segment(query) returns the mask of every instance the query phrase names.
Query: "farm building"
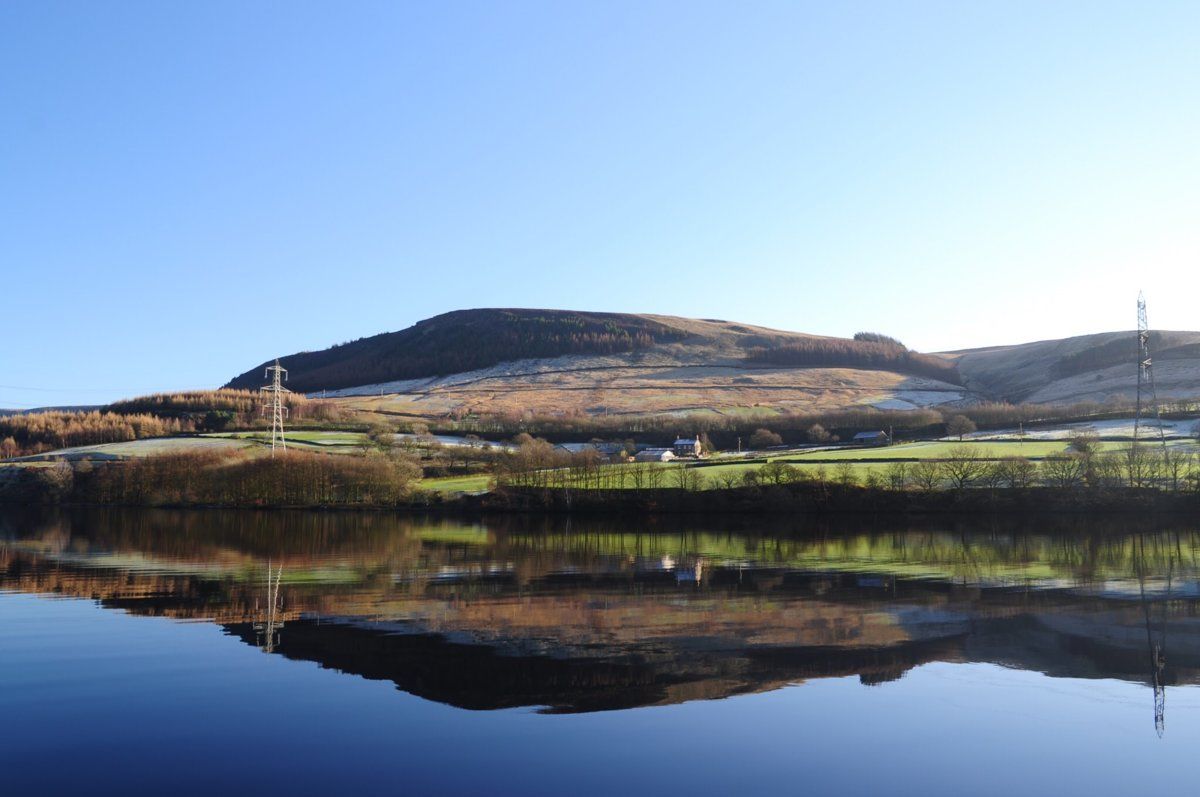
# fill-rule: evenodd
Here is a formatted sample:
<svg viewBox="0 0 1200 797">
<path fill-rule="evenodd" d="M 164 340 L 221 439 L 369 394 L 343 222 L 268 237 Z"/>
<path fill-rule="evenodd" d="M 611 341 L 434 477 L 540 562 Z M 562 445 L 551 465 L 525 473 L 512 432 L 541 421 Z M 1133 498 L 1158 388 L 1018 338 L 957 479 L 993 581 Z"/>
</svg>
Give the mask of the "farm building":
<svg viewBox="0 0 1200 797">
<path fill-rule="evenodd" d="M 572 454 L 577 454 L 589 451 L 596 451 L 595 445 L 591 443 L 561 443 L 554 446 L 556 450 Z"/>
<path fill-rule="evenodd" d="M 675 454 L 672 449 L 664 448 L 647 448 L 637 453 L 634 458 L 636 462 L 665 462 L 673 460 L 676 458 Z"/>
<path fill-rule="evenodd" d="M 572 454 L 578 454 L 586 452 L 595 452 L 601 456 L 611 460 L 623 459 L 624 453 L 624 445 L 620 443 L 604 442 L 590 442 L 586 443 L 563 443 L 555 446 L 556 450 L 562 451 Z"/>
<path fill-rule="evenodd" d="M 675 440 L 672 449 L 676 457 L 699 457 L 702 452 L 702 446 L 698 438 L 680 438 Z"/>
<path fill-rule="evenodd" d="M 883 431 L 869 431 L 856 433 L 851 441 L 853 445 L 870 446 L 885 446 L 890 444 L 890 439 L 887 433 Z"/>
</svg>

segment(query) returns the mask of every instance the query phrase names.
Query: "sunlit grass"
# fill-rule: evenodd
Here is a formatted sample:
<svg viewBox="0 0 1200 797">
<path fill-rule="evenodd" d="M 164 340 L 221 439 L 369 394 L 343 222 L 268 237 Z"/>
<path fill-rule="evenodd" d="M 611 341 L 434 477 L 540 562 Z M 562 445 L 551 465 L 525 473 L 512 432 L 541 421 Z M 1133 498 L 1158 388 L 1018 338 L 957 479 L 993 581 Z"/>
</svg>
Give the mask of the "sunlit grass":
<svg viewBox="0 0 1200 797">
<path fill-rule="evenodd" d="M 480 492 L 488 490 L 491 477 L 487 474 L 480 474 L 476 475 L 432 478 L 423 480 L 418 483 L 418 488 L 423 490 L 450 493 L 457 492 Z"/>
</svg>

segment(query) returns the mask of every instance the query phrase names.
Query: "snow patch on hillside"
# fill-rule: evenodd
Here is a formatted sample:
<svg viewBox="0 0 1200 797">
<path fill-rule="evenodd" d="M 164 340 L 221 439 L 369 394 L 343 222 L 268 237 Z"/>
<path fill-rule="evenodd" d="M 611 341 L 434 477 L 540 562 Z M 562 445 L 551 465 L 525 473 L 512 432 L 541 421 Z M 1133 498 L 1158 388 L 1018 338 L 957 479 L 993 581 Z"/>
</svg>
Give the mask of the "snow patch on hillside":
<svg viewBox="0 0 1200 797">
<path fill-rule="evenodd" d="M 884 410 L 912 410 L 954 402 L 963 400 L 967 395 L 962 391 L 954 390 L 898 390 L 892 398 L 872 403 L 873 408 Z"/>
</svg>

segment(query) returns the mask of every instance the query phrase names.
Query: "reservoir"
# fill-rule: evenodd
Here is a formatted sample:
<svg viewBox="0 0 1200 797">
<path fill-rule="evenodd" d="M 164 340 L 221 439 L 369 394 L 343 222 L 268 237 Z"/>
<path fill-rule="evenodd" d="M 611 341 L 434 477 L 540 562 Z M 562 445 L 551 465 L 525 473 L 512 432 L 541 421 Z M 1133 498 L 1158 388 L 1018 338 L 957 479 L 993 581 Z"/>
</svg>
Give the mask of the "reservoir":
<svg viewBox="0 0 1200 797">
<path fill-rule="evenodd" d="M 513 518 L 467 521 L 372 513 L 10 509 L 0 513 L 0 758 L 9 795 L 406 794 L 574 795 L 711 794 L 961 795 L 1186 793 L 1195 788 L 1200 715 L 1200 529 L 1176 523 L 1123 524 L 1076 520 L 737 525 Z"/>
</svg>

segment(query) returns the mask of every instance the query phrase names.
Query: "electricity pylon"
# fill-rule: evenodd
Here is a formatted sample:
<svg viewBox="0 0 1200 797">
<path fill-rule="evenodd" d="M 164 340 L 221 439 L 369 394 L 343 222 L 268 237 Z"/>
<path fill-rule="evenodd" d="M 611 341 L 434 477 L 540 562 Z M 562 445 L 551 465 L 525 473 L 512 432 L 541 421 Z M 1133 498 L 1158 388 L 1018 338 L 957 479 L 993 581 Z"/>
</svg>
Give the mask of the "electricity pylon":
<svg viewBox="0 0 1200 797">
<path fill-rule="evenodd" d="M 284 395 L 291 392 L 282 386 L 282 381 L 287 381 L 287 370 L 281 367 L 278 358 L 273 366 L 268 366 L 265 370 L 265 377 L 271 379 L 271 384 L 261 388 L 261 392 L 268 395 L 268 399 L 262 408 L 264 415 L 269 407 L 272 416 L 271 445 L 272 459 L 274 456 L 277 445 L 286 452 L 286 442 L 284 436 L 283 420 L 288 411 L 284 403 Z"/>
<path fill-rule="evenodd" d="M 1138 374 L 1135 425 L 1132 446 L 1136 450 L 1142 427 L 1152 414 L 1157 431 L 1158 441 L 1165 453 L 1166 447 L 1165 436 L 1154 378 L 1152 358 L 1150 348 L 1150 336 L 1144 295 L 1139 291 L 1137 306 L 1138 312 L 1138 330 L 1137 334 L 1138 356 Z"/>
</svg>

